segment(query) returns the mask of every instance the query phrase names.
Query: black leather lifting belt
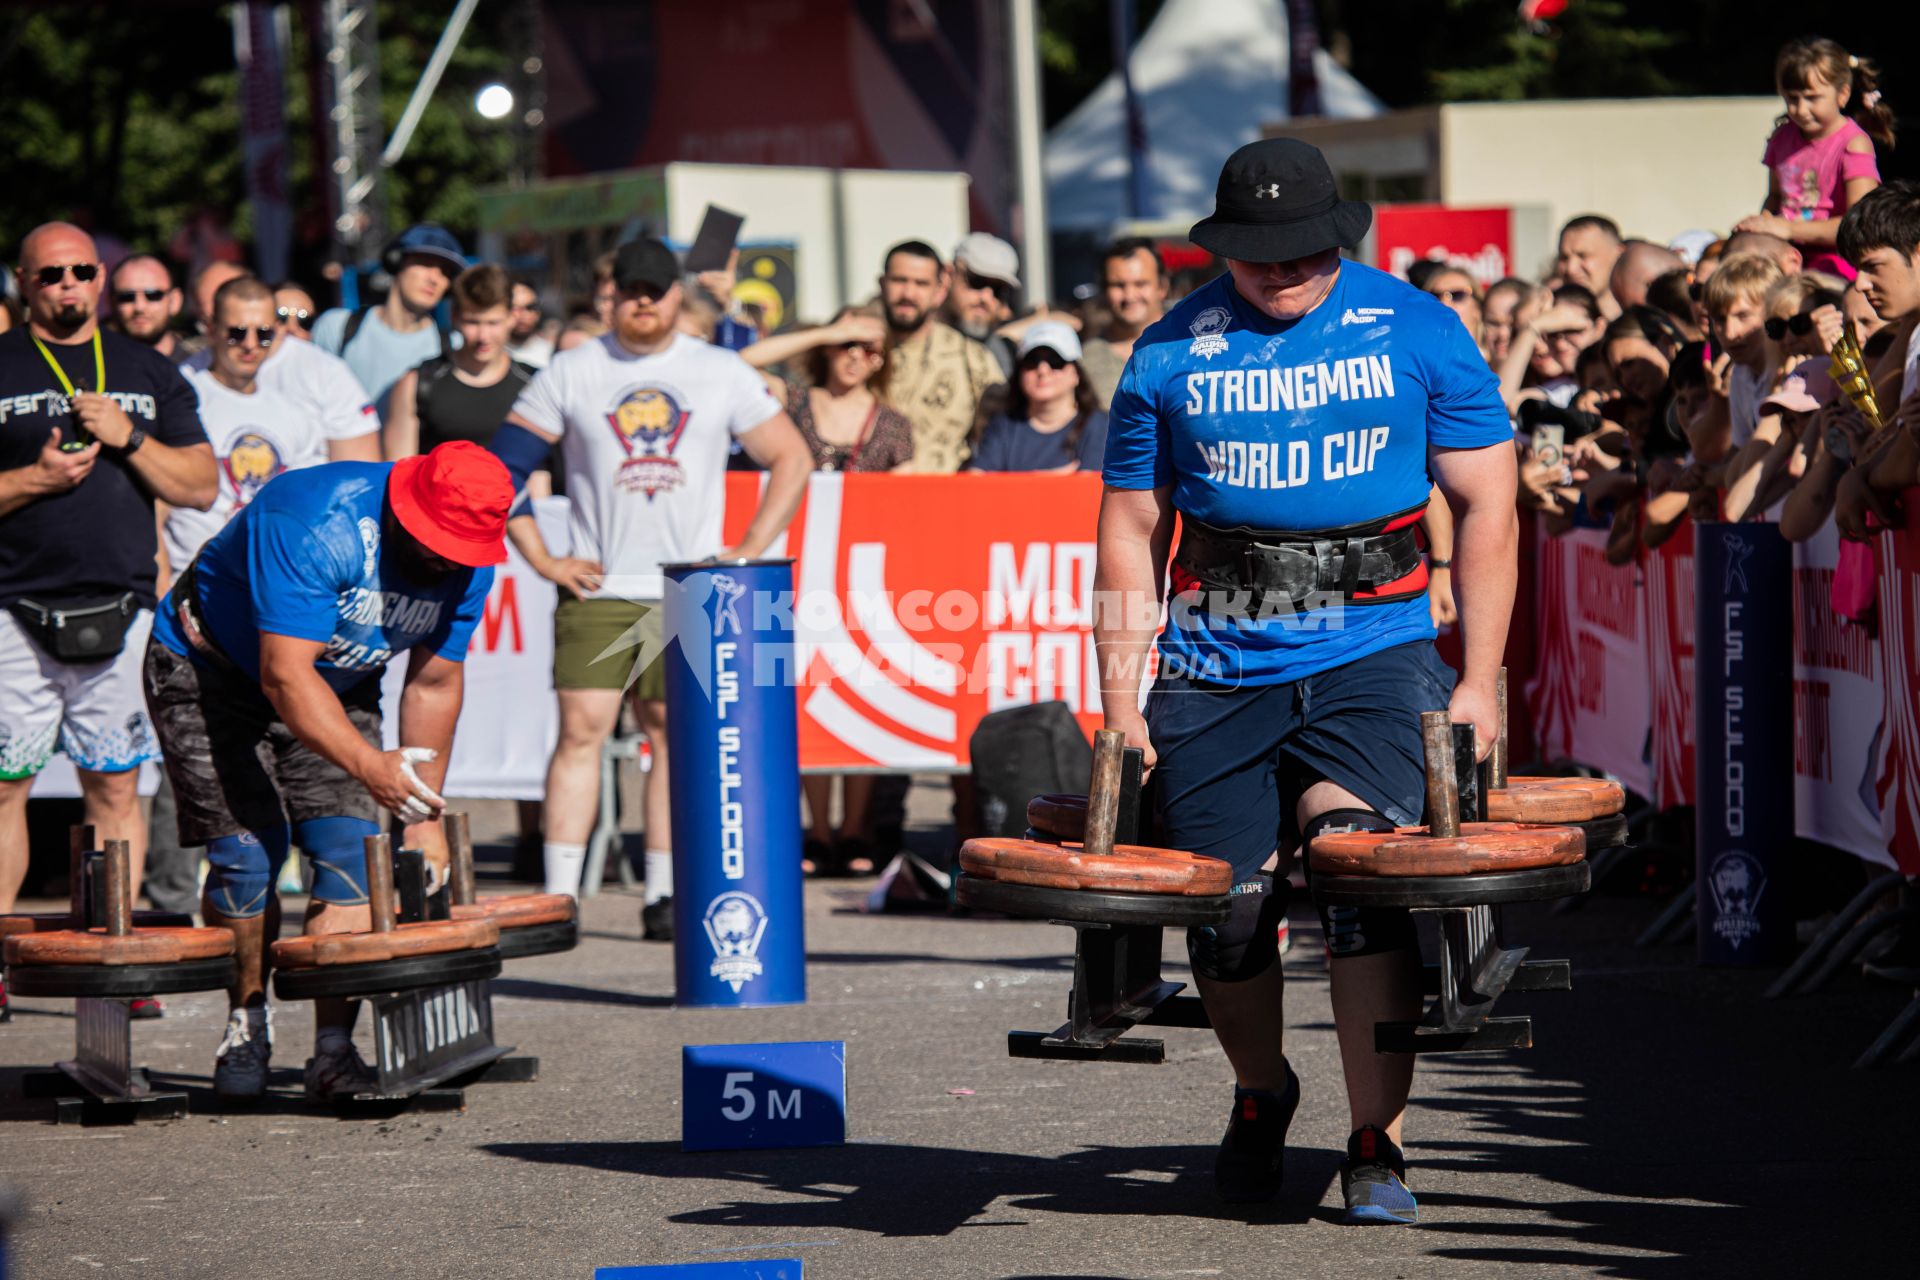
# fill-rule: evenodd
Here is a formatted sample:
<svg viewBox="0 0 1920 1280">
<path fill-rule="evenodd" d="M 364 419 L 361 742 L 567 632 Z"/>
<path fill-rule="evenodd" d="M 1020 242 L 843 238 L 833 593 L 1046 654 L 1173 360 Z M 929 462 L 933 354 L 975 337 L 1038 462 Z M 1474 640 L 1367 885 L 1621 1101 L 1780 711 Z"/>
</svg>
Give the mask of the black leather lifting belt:
<svg viewBox="0 0 1920 1280">
<path fill-rule="evenodd" d="M 1371 591 L 1411 576 L 1422 564 L 1412 522 L 1386 533 L 1381 529 L 1413 511 L 1341 529 L 1304 531 L 1265 531 L 1243 528 L 1219 529 L 1182 515 L 1182 531 L 1175 562 L 1210 592 L 1242 593 L 1255 610 L 1280 595 L 1297 608 L 1307 607 L 1312 596 L 1337 594 L 1344 603 L 1381 603 L 1410 597 L 1414 591 L 1376 598 L 1353 599 L 1358 591 Z"/>
</svg>

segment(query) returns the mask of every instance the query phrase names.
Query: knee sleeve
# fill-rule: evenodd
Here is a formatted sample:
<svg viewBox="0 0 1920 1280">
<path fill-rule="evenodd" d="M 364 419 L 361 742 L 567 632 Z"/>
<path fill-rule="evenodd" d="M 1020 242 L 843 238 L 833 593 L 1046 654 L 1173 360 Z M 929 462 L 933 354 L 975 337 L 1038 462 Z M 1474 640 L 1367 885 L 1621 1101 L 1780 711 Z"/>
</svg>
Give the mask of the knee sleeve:
<svg viewBox="0 0 1920 1280">
<path fill-rule="evenodd" d="M 287 829 L 282 827 L 263 833 L 246 832 L 214 838 L 207 847 L 209 869 L 204 888 L 207 903 L 214 912 L 232 919 L 249 919 L 263 914 L 273 889 L 273 878 L 289 847 Z"/>
<path fill-rule="evenodd" d="M 1262 975 L 1278 958 L 1278 930 L 1285 917 L 1290 887 L 1287 881 L 1262 873 L 1232 889 L 1228 920 L 1218 925 L 1189 928 L 1187 940 L 1190 962 L 1195 973 L 1217 982 L 1243 982 Z"/>
<path fill-rule="evenodd" d="M 295 841 L 311 860 L 313 869 L 312 900 L 330 905 L 359 905 L 367 902 L 365 837 L 379 834 L 380 829 L 374 821 L 350 817 L 327 817 L 302 821 L 294 830 Z"/>
<path fill-rule="evenodd" d="M 1417 941 L 1410 913 L 1406 908 L 1317 905 L 1329 954 L 1333 960 L 1416 949 Z M 1307 823 L 1303 833 L 1305 843 L 1328 832 L 1368 831 L 1391 832 L 1396 826 L 1383 815 L 1371 810 L 1337 809 L 1320 815 Z"/>
</svg>

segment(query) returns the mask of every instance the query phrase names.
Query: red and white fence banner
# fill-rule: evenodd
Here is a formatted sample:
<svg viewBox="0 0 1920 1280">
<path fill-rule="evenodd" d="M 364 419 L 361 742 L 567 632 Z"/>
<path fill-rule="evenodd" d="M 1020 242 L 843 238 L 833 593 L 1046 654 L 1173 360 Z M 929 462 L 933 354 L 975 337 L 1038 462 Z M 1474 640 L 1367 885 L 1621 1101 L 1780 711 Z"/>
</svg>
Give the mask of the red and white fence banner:
<svg viewBox="0 0 1920 1280">
<path fill-rule="evenodd" d="M 1834 610 L 1830 596 L 1841 540 L 1831 522 L 1814 537 L 1795 545 L 1793 578 L 1795 827 L 1799 834 L 1871 860 L 1891 864 L 1876 795 L 1885 698 L 1881 648 L 1870 629 L 1850 621 Z"/>
<path fill-rule="evenodd" d="M 1883 533 L 1879 542 L 1880 566 L 1877 609 L 1883 657 L 1884 722 L 1880 737 L 1880 763 L 1876 793 L 1880 806 L 1882 835 L 1899 869 L 1911 875 L 1920 874 L 1920 487 L 1905 492 L 1906 528 Z"/>
<path fill-rule="evenodd" d="M 1644 559 L 1649 668 L 1651 677 L 1651 798 L 1659 809 L 1694 803 L 1695 755 L 1694 679 L 1696 617 L 1694 575 L 1694 525 L 1687 520 L 1669 540 L 1647 552 Z"/>
<path fill-rule="evenodd" d="M 1652 714 L 1644 604 L 1638 565 L 1609 565 L 1604 556 L 1606 532 L 1577 528 L 1558 538 L 1539 534 L 1535 606 L 1539 637 L 1539 663 L 1530 692 L 1539 752 L 1543 759 L 1569 758 L 1602 770 L 1644 796 L 1653 790 L 1647 750 Z"/>
</svg>

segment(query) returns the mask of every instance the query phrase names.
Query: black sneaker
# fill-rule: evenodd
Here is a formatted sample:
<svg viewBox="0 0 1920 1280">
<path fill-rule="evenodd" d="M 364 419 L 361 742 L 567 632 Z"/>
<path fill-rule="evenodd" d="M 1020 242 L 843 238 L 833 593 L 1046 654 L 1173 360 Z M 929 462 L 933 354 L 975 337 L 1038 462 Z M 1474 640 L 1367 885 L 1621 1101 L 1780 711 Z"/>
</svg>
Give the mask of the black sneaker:
<svg viewBox="0 0 1920 1280">
<path fill-rule="evenodd" d="M 1405 1160 L 1403 1152 L 1377 1127 L 1368 1125 L 1353 1133 L 1349 1139 L 1347 1159 L 1341 1169 L 1341 1182 L 1346 1205 L 1345 1221 L 1350 1224 L 1407 1225 L 1417 1221 L 1417 1204 L 1405 1181 Z"/>
<path fill-rule="evenodd" d="M 669 942 L 674 939 L 674 926 L 672 910 L 672 898 L 669 896 L 643 906 L 640 915 L 644 940 Z"/>
<path fill-rule="evenodd" d="M 1282 1187 L 1285 1138 L 1300 1098 L 1300 1084 L 1289 1064 L 1286 1088 L 1280 1093 L 1244 1091 L 1236 1087 L 1232 1117 L 1215 1162 L 1215 1196 L 1224 1203 L 1249 1204 L 1269 1202 Z"/>
</svg>

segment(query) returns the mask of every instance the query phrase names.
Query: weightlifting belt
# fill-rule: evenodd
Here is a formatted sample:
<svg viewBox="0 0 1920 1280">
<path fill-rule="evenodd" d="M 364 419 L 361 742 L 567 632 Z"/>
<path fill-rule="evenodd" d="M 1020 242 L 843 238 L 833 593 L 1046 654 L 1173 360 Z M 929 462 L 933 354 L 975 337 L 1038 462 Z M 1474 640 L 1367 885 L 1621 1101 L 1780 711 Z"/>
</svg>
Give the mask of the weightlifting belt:
<svg viewBox="0 0 1920 1280">
<path fill-rule="evenodd" d="M 243 671 L 217 644 L 203 618 L 197 591 L 197 556 L 176 578 L 172 591 L 176 609 L 176 617 L 184 639 L 194 651 L 222 670 L 244 675 Z"/>
<path fill-rule="evenodd" d="M 1406 600 L 1425 593 L 1428 578 L 1413 529 L 1424 512 L 1424 504 L 1404 513 L 1339 529 L 1303 531 L 1266 531 L 1243 528 L 1217 528 L 1183 515 L 1181 537 L 1175 558 L 1177 590 L 1193 583 L 1213 593 L 1222 592 L 1246 598 L 1250 611 L 1284 600 L 1297 610 L 1335 595 L 1344 604 L 1375 604 Z M 1177 579 L 1181 571 L 1193 581 L 1185 585 Z"/>
</svg>

